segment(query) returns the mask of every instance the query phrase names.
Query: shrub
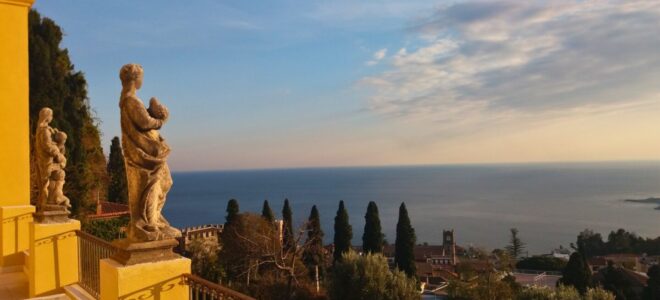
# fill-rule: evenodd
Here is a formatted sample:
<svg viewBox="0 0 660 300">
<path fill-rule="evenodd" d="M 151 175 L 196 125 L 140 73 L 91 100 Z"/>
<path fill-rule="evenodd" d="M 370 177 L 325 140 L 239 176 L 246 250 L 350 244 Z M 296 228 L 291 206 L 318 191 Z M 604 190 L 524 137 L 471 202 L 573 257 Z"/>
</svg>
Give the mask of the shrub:
<svg viewBox="0 0 660 300">
<path fill-rule="evenodd" d="M 342 259 L 336 263 L 332 271 L 329 275 L 329 285 L 328 292 L 331 299 L 351 300 L 354 299 L 374 299 L 391 300 L 419 299 L 420 295 L 417 286 L 417 282 L 413 279 L 408 278 L 402 271 L 390 271 L 386 258 L 379 254 L 368 254 L 364 256 L 360 256 L 353 251 L 349 251 L 343 255 Z"/>
</svg>

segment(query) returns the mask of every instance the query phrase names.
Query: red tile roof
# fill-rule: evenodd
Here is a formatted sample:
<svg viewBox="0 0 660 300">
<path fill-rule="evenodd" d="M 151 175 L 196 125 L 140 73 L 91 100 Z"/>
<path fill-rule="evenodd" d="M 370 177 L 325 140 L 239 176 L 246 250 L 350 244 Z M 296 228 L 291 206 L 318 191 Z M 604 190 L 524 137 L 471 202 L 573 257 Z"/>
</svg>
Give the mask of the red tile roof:
<svg viewBox="0 0 660 300">
<path fill-rule="evenodd" d="M 92 215 L 88 215 L 88 218 L 93 219 L 102 219 L 113 218 L 123 216 L 129 216 L 129 206 L 124 204 L 117 203 L 104 201 L 97 201 L 97 209 L 96 214 Z"/>
</svg>

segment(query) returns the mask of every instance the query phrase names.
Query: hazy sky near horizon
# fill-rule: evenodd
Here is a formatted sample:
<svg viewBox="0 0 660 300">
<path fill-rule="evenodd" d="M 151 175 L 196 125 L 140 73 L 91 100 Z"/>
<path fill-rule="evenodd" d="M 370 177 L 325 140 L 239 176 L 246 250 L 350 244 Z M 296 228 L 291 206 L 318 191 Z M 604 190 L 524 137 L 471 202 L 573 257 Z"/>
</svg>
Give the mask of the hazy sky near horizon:
<svg viewBox="0 0 660 300">
<path fill-rule="evenodd" d="M 138 95 L 146 102 L 153 95 L 170 108 L 171 118 L 161 132 L 173 149 L 170 159 L 172 170 L 193 170 L 325 166 L 611 160 L 660 160 L 660 1 L 348 1 L 123 1 L 72 1 L 37 1 L 35 7 L 42 15 L 54 19 L 66 34 L 64 42 L 77 69 L 86 73 L 90 101 L 99 118 L 106 152 L 111 138 L 120 134 L 118 101 L 120 89 L 118 69 L 127 62 L 141 63 L 145 70 L 144 86 Z"/>
</svg>

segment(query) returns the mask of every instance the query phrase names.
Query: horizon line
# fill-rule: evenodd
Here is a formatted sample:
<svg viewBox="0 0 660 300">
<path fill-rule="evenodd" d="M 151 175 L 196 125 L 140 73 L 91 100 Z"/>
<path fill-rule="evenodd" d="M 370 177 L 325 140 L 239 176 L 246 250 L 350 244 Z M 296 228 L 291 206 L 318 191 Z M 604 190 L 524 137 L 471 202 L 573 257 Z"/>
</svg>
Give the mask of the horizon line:
<svg viewBox="0 0 660 300">
<path fill-rule="evenodd" d="M 333 169 L 346 169 L 389 168 L 412 167 L 465 167 L 488 166 L 525 165 L 538 165 L 583 164 L 601 164 L 610 163 L 621 164 L 626 163 L 630 164 L 643 163 L 660 163 L 660 159 L 652 160 L 569 160 L 547 161 L 526 161 L 518 162 L 514 161 L 508 162 L 475 162 L 453 163 L 440 163 L 418 164 L 395 164 L 373 165 L 359 165 L 315 166 L 281 167 L 262 167 L 244 168 L 212 169 L 190 170 L 172 170 L 172 173 L 199 173 L 222 172 L 262 171 L 293 170 Z"/>
</svg>

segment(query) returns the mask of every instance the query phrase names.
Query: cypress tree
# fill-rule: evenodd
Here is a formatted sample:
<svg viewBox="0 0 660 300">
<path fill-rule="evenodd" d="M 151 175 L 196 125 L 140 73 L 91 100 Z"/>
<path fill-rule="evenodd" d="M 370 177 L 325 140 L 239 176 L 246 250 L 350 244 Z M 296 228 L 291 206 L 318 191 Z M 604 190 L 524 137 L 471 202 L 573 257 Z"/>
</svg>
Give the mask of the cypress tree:
<svg viewBox="0 0 660 300">
<path fill-rule="evenodd" d="M 515 259 L 516 260 L 520 259 L 525 248 L 525 243 L 521 241 L 521 240 L 518 236 L 518 231 L 515 227 L 510 229 L 511 235 L 510 244 L 506 247 L 507 251 L 511 257 Z"/>
<path fill-rule="evenodd" d="M 37 125 L 39 112 L 44 106 L 53 109 L 53 119 L 51 126 L 67 133 L 66 152 L 67 162 L 64 192 L 71 201 L 73 214 L 78 214 L 93 210 L 97 196 L 106 197 L 107 193 L 108 176 L 106 159 L 101 145 L 99 129 L 90 105 L 85 76 L 81 71 L 76 70 L 68 55 L 68 50 L 60 47 L 63 35 L 62 29 L 52 20 L 41 16 L 36 10 L 30 10 L 28 17 L 29 69 L 29 113 L 31 148 L 34 144 L 34 132 Z M 36 194 L 36 186 L 30 191 Z M 11 101 L 9 98 L 1 101 Z"/>
<path fill-rule="evenodd" d="M 318 265 L 319 274 L 323 272 L 325 263 L 325 258 L 323 244 L 323 240 L 324 234 L 321 228 L 319 212 L 318 211 L 316 205 L 314 205 L 311 210 L 308 220 L 307 227 L 307 236 L 306 247 L 303 253 L 303 263 L 307 266 L 311 278 L 315 280 L 315 270 Z M 318 275 L 321 277 L 322 273 Z"/>
<path fill-rule="evenodd" d="M 282 212 L 283 220 L 283 241 L 285 249 L 292 249 L 295 245 L 295 239 L 293 231 L 292 218 L 292 212 L 289 203 L 288 199 L 285 199 L 283 208 Z"/>
<path fill-rule="evenodd" d="M 395 253 L 395 264 L 399 270 L 403 271 L 408 277 L 416 277 L 416 267 L 414 257 L 414 248 L 416 241 L 416 237 L 414 229 L 411 224 L 405 204 L 406 203 L 402 203 L 399 210 L 399 217 L 396 230 Z"/>
<path fill-rule="evenodd" d="M 364 231 L 362 239 L 363 243 L 363 251 L 366 255 L 366 253 L 381 253 L 382 251 L 384 236 L 382 232 L 381 227 L 379 216 L 378 208 L 375 202 L 371 201 L 368 205 L 366 214 L 365 215 L 365 222 Z"/>
<path fill-rule="evenodd" d="M 342 200 L 339 205 L 335 219 L 334 228 L 334 252 L 333 254 L 334 262 L 341 260 L 342 253 L 348 252 L 351 247 L 351 240 L 353 236 L 352 231 L 352 227 L 349 222 L 349 217 L 347 212 L 344 206 L 344 201 Z"/>
<path fill-rule="evenodd" d="M 269 205 L 268 200 L 264 200 L 262 210 L 262 217 L 270 223 L 272 223 L 275 221 L 275 217 L 273 212 Z"/>
<path fill-rule="evenodd" d="M 227 205 L 226 212 L 227 213 L 226 218 L 225 226 L 229 224 L 234 221 L 239 213 L 239 205 L 237 201 L 237 200 L 233 199 L 230 199 Z"/>
<path fill-rule="evenodd" d="M 561 284 L 575 287 L 581 294 L 585 293 L 590 285 L 591 281 L 591 272 L 585 260 L 583 255 L 575 251 L 570 257 L 568 262 L 566 266 L 562 272 L 562 277 L 560 280 Z"/>
<path fill-rule="evenodd" d="M 108 201 L 126 204 L 128 201 L 128 190 L 126 173 L 123 154 L 119 138 L 115 136 L 112 140 L 109 155 L 107 167 L 107 171 L 110 178 L 110 183 L 108 187 Z"/>
</svg>

